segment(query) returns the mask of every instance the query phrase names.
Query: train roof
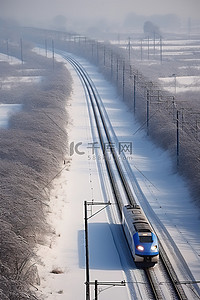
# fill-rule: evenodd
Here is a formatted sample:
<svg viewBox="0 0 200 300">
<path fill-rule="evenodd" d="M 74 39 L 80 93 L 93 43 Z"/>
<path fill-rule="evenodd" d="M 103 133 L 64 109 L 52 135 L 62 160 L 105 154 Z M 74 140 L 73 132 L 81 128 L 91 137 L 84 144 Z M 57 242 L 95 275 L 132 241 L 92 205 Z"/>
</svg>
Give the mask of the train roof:
<svg viewBox="0 0 200 300">
<path fill-rule="evenodd" d="M 147 219 L 144 214 L 140 206 L 138 205 L 127 205 L 126 207 L 125 205 L 126 216 L 127 214 L 129 224 L 134 226 L 135 230 L 138 232 L 152 232 L 152 230 Z"/>
</svg>

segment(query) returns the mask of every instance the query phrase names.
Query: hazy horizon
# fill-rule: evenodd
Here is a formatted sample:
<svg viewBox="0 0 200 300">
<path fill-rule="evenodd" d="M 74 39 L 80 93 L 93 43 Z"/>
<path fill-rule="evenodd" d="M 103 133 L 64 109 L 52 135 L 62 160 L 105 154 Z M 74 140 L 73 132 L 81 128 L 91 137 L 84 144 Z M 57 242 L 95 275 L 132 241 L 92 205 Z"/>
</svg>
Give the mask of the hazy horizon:
<svg viewBox="0 0 200 300">
<path fill-rule="evenodd" d="M 15 20 L 24 25 L 38 26 L 50 24 L 57 16 L 62 15 L 64 20 L 59 20 L 61 25 L 76 29 L 87 28 L 94 26 L 101 28 L 101 26 L 109 26 L 110 25 L 118 27 L 122 26 L 127 20 L 127 18 L 136 18 L 135 23 L 137 22 L 137 16 L 143 16 L 143 19 L 138 20 L 142 22 L 145 16 L 147 20 L 149 16 L 156 15 L 163 15 L 172 14 L 178 17 L 177 19 L 193 20 L 197 19 L 200 20 L 200 0 L 150 0 L 141 0 L 139 1 L 131 0 L 53 0 L 0 0 L 0 17 Z"/>
</svg>

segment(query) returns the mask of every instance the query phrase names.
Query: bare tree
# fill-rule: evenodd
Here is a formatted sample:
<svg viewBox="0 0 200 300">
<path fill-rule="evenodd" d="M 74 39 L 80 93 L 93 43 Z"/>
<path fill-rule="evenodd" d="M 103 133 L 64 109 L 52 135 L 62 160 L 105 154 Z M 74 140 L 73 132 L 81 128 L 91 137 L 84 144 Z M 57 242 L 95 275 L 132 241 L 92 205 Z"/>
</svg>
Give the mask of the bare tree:
<svg viewBox="0 0 200 300">
<path fill-rule="evenodd" d="M 30 289 L 30 284 L 34 284 L 37 277 L 37 271 L 34 262 L 38 261 L 33 250 L 37 243 L 44 243 L 45 237 L 50 229 L 45 219 L 49 200 L 46 191 L 50 190 L 52 180 L 60 170 L 67 151 L 67 135 L 65 130 L 68 117 L 65 107 L 67 98 L 71 91 L 71 78 L 65 67 L 60 63 L 55 63 L 53 73 L 51 60 L 33 53 L 29 44 L 24 43 L 24 58 L 23 73 L 30 76 L 34 67 L 34 76 L 42 76 L 42 82 L 29 84 L 22 83 L 12 89 L 0 89 L 1 103 L 22 103 L 22 110 L 10 117 L 8 129 L 0 129 L 0 225 L 0 299 L 13 300 L 37 299 Z M 21 66 L 4 63 L 2 65 L 0 76 L 18 76 Z M 18 48 L 14 42 L 10 50 L 14 54 L 18 55 Z"/>
</svg>

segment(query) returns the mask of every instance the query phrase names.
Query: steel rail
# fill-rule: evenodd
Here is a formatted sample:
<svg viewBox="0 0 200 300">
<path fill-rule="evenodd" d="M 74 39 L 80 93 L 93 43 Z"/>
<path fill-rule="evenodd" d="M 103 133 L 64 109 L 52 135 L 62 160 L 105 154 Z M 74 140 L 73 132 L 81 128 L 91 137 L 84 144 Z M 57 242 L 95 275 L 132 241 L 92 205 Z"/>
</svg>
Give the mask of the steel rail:
<svg viewBox="0 0 200 300">
<path fill-rule="evenodd" d="M 110 165 L 109 157 L 107 152 L 103 150 L 104 148 L 105 143 L 107 142 L 111 143 L 109 138 L 106 142 L 104 139 L 103 134 L 100 127 L 100 124 L 97 113 L 95 109 L 93 98 L 95 94 L 90 82 L 89 81 L 81 66 L 74 60 L 70 59 L 72 58 L 67 58 L 67 59 L 72 65 L 78 73 L 79 74 L 83 84 L 84 84 L 87 92 L 90 99 L 93 111 L 96 124 L 99 137 L 101 146 L 102 149 L 104 154 L 106 166 L 108 172 L 109 178 L 112 184 L 111 185 L 113 192 L 114 195 L 120 205 L 120 208 L 123 202 L 121 198 L 121 194 L 118 188 L 117 182 L 116 182 L 115 178 L 114 173 Z"/>
<path fill-rule="evenodd" d="M 163 300 L 163 296 L 160 289 L 155 276 L 154 272 L 152 268 L 146 268 L 145 271 L 145 273 L 148 279 L 153 292 L 153 294 L 156 300 Z"/>
<path fill-rule="evenodd" d="M 117 202 L 119 209 L 122 210 L 123 202 L 113 170 L 113 168 L 108 157 L 108 155 L 104 148 L 105 142 L 112 144 L 112 138 L 105 120 L 98 98 L 99 97 L 97 93 L 93 83 L 89 76 L 83 67 L 74 59 L 68 56 L 63 55 L 66 60 L 73 66 L 80 78 L 88 94 L 91 104 L 98 132 L 102 150 L 104 154 L 106 166 L 111 184 L 112 190 Z M 161 243 L 160 243 L 160 254 L 168 275 L 171 280 L 173 288 L 179 300 L 186 300 L 188 299 L 174 270 Z M 128 183 L 121 163 L 116 152 L 116 150 L 111 147 L 111 151 L 117 170 L 125 191 L 127 198 L 132 205 L 136 204 L 134 196 Z M 155 299 L 159 300 L 163 298 L 161 290 L 152 273 L 151 268 L 146 268 L 145 272 L 152 289 Z M 102 133 L 101 125 L 103 125 L 104 133 Z M 107 140 L 106 142 L 104 136 L 105 136 L 106 135 Z"/>
</svg>

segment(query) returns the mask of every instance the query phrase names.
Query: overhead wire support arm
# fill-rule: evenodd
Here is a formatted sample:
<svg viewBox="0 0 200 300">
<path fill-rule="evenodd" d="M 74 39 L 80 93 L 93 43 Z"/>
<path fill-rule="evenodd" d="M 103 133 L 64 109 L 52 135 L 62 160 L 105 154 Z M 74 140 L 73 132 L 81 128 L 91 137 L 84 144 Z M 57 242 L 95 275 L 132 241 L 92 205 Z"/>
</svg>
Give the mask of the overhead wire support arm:
<svg viewBox="0 0 200 300">
<path fill-rule="evenodd" d="M 87 202 L 88 207 L 90 204 L 91 206 L 96 205 L 100 205 L 100 206 L 104 205 L 104 207 L 100 209 L 96 212 L 87 218 L 87 220 L 88 220 L 99 213 L 110 205 L 111 205 L 111 202 L 110 201 L 106 203 L 107 202 L 95 202 L 91 201 L 93 202 Z"/>
<path fill-rule="evenodd" d="M 96 282 L 92 282 L 88 283 L 91 285 L 95 285 L 95 296 L 94 300 L 98 300 L 98 287 L 99 285 L 103 286 L 107 286 L 109 287 L 105 288 L 105 290 L 112 287 L 119 286 L 126 286 L 126 282 L 125 281 L 117 282 L 100 282 L 96 280 L 94 281 Z"/>
<path fill-rule="evenodd" d="M 94 281 L 97 281 L 97 285 L 113 286 L 126 286 L 126 282 L 123 280 L 124 281 L 119 281 L 117 282 L 115 281 L 111 282 L 113 281 L 109 282 L 101 282 L 96 280 Z M 95 282 L 89 282 L 90 285 L 95 285 Z"/>
</svg>

